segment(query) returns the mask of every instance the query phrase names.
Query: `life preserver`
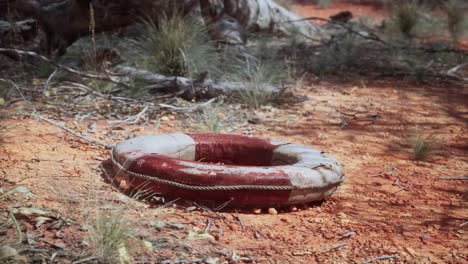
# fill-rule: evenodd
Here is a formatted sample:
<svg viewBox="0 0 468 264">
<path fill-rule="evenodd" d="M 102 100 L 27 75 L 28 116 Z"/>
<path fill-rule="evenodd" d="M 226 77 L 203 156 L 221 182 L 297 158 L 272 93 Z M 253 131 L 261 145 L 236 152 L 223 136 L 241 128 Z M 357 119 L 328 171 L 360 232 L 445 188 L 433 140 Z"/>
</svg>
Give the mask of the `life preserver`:
<svg viewBox="0 0 468 264">
<path fill-rule="evenodd" d="M 193 134 L 175 133 L 169 134 L 149 135 L 126 140 L 116 145 L 111 154 L 113 169 L 117 177 L 124 178 L 133 187 L 139 187 L 166 196 L 198 200 L 209 200 L 219 202 L 227 202 L 231 205 L 255 205 L 260 206 L 304 203 L 322 199 L 334 193 L 345 177 L 341 166 L 333 157 L 313 148 L 281 141 L 248 136 L 224 134 Z"/>
</svg>

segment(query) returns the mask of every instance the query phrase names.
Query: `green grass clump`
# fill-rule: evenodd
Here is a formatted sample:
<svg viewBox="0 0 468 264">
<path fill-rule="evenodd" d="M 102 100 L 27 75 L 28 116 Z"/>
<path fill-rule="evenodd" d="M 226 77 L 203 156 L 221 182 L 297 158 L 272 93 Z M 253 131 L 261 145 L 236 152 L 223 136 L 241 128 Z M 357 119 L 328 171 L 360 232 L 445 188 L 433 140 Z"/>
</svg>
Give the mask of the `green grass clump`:
<svg viewBox="0 0 468 264">
<path fill-rule="evenodd" d="M 418 26 L 421 22 L 424 9 L 416 0 L 410 0 L 406 1 L 397 1 L 392 3 L 390 7 L 391 16 L 389 22 L 389 28 L 392 33 L 397 36 L 402 36 L 406 39 L 411 39 L 415 37 L 418 33 Z"/>
<path fill-rule="evenodd" d="M 468 21 L 466 11 L 468 4 L 463 2 L 460 0 L 449 0 L 444 2 L 443 8 L 446 13 L 447 17 L 447 26 L 453 42 L 456 43 L 458 42 L 460 37 L 467 31 L 468 25 L 467 26 Z"/>
<path fill-rule="evenodd" d="M 408 143 L 412 150 L 412 154 L 415 160 L 423 160 L 427 159 L 429 155 L 433 152 L 434 148 L 434 141 L 431 136 L 426 134 L 424 130 L 420 128 L 418 128 L 410 134 L 408 138 Z"/>
<path fill-rule="evenodd" d="M 167 75 L 190 77 L 197 77 L 197 74 L 207 71 L 210 75 L 216 75 L 219 69 L 219 57 L 213 41 L 209 37 L 204 26 L 199 22 L 190 17 L 175 13 L 169 15 L 165 14 L 156 22 L 147 21 L 146 26 L 147 36 L 138 43 L 144 55 L 143 61 L 144 65 L 148 70 Z"/>
<path fill-rule="evenodd" d="M 363 43 L 361 39 L 353 35 L 348 35 L 317 53 L 310 54 L 307 58 L 306 69 L 316 74 L 316 75 L 321 76 L 332 74 L 339 74 L 346 72 L 350 68 L 357 67 L 365 61 L 366 48 L 365 43 Z"/>
<path fill-rule="evenodd" d="M 98 209 L 95 213 L 90 222 L 87 236 L 85 241 L 91 251 L 91 255 L 96 256 L 100 263 L 125 263 L 129 262 L 130 258 L 128 250 L 131 246 L 131 241 L 137 233 L 133 223 L 127 218 L 128 216 L 125 208 L 116 208 L 107 210 L 102 209 Z"/>
<path fill-rule="evenodd" d="M 264 62 L 260 61 L 249 63 L 244 69 L 237 72 L 238 76 L 236 78 L 240 81 L 245 83 L 247 87 L 239 92 L 234 98 L 234 100 L 255 109 L 273 102 L 276 96 L 270 89 L 271 85 L 281 86 L 281 80 L 285 78 L 286 72 L 283 65 L 277 61 Z"/>
<path fill-rule="evenodd" d="M 219 133 L 223 132 L 228 124 L 227 123 L 224 113 L 221 112 L 218 107 L 214 108 L 205 110 L 201 113 L 200 112 L 199 117 L 201 121 L 201 130 L 204 132 L 215 133 Z"/>
</svg>

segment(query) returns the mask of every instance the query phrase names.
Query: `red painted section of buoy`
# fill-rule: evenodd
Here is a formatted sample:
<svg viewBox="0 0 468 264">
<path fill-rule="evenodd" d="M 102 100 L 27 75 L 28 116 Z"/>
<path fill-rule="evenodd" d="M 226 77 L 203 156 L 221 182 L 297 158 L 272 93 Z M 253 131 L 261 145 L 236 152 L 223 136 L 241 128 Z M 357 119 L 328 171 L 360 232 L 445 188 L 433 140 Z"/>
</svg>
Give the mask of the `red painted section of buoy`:
<svg viewBox="0 0 468 264">
<path fill-rule="evenodd" d="M 143 156 L 137 159 L 130 165 L 129 170 L 138 173 L 170 180 L 189 185 L 211 186 L 218 185 L 252 185 L 275 186 L 284 186 L 291 185 L 288 175 L 279 169 L 267 166 L 258 168 L 254 167 L 230 165 L 212 164 L 208 164 L 209 168 L 200 168 L 196 165 L 202 165 L 207 163 L 192 161 L 185 161 L 181 162 L 180 160 L 164 156 L 151 154 Z"/>
<path fill-rule="evenodd" d="M 229 205 L 250 205 L 265 206 L 298 203 L 321 199 L 332 194 L 344 178 L 341 166 L 331 157 L 317 150 L 303 146 L 261 138 L 237 135 L 215 134 L 184 134 L 180 133 L 145 136 L 124 141 L 118 144 L 111 153 L 115 172 L 133 187 L 151 191 L 164 196 L 200 200 L 206 200 L 222 203 L 229 201 Z M 272 167 L 272 162 L 283 165 Z"/>
<path fill-rule="evenodd" d="M 272 156 L 272 151 L 277 147 L 270 143 L 270 141 L 261 138 L 241 136 L 242 135 L 214 134 L 207 133 L 205 134 L 187 134 L 195 140 L 196 144 L 196 155 L 195 160 L 199 160 L 205 162 L 210 162 L 214 163 L 219 162 L 231 164 L 250 166 L 268 166 L 271 164 Z"/>
</svg>

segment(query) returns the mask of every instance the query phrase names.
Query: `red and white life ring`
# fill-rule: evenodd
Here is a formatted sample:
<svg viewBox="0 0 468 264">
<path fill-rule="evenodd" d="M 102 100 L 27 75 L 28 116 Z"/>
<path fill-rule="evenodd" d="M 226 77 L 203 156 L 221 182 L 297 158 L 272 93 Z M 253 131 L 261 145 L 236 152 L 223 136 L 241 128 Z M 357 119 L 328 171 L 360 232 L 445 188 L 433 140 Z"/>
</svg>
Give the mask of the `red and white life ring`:
<svg viewBox="0 0 468 264">
<path fill-rule="evenodd" d="M 260 206 L 304 203 L 322 199 L 334 193 L 345 177 L 341 166 L 333 157 L 313 148 L 281 141 L 240 135 L 218 134 L 193 134 L 176 133 L 168 134 L 151 135 L 133 138 L 119 143 L 111 152 L 113 168 L 119 178 L 124 178 L 134 187 L 142 186 L 164 196 L 179 197 L 188 199 L 227 202 L 231 205 L 255 205 Z"/>
</svg>

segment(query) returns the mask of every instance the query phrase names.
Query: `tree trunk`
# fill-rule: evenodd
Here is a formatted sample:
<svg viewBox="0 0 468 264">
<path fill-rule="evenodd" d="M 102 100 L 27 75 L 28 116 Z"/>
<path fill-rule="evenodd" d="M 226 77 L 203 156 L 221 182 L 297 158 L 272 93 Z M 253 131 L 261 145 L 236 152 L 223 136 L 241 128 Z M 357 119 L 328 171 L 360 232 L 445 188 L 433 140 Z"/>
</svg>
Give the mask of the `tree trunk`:
<svg viewBox="0 0 468 264">
<path fill-rule="evenodd" d="M 180 12 L 185 13 L 199 10 L 208 28 L 210 35 L 215 39 L 230 45 L 237 45 L 241 47 L 245 44 L 246 38 L 245 30 L 277 33 L 283 35 L 289 35 L 292 28 L 309 38 L 320 39 L 326 37 L 320 27 L 304 20 L 298 21 L 300 17 L 286 10 L 271 0 L 135 0 L 131 1 L 123 0 L 12 0 L 9 4 L 10 13 L 17 13 L 26 18 L 31 17 L 38 22 L 45 34 L 45 38 L 41 44 L 41 53 L 50 54 L 55 51 L 59 56 L 66 52 L 66 48 L 81 37 L 90 34 L 90 14 L 94 13 L 94 31 L 99 32 L 113 30 L 133 24 L 147 18 L 156 20 L 161 13 L 169 12 L 175 8 Z"/>
</svg>

